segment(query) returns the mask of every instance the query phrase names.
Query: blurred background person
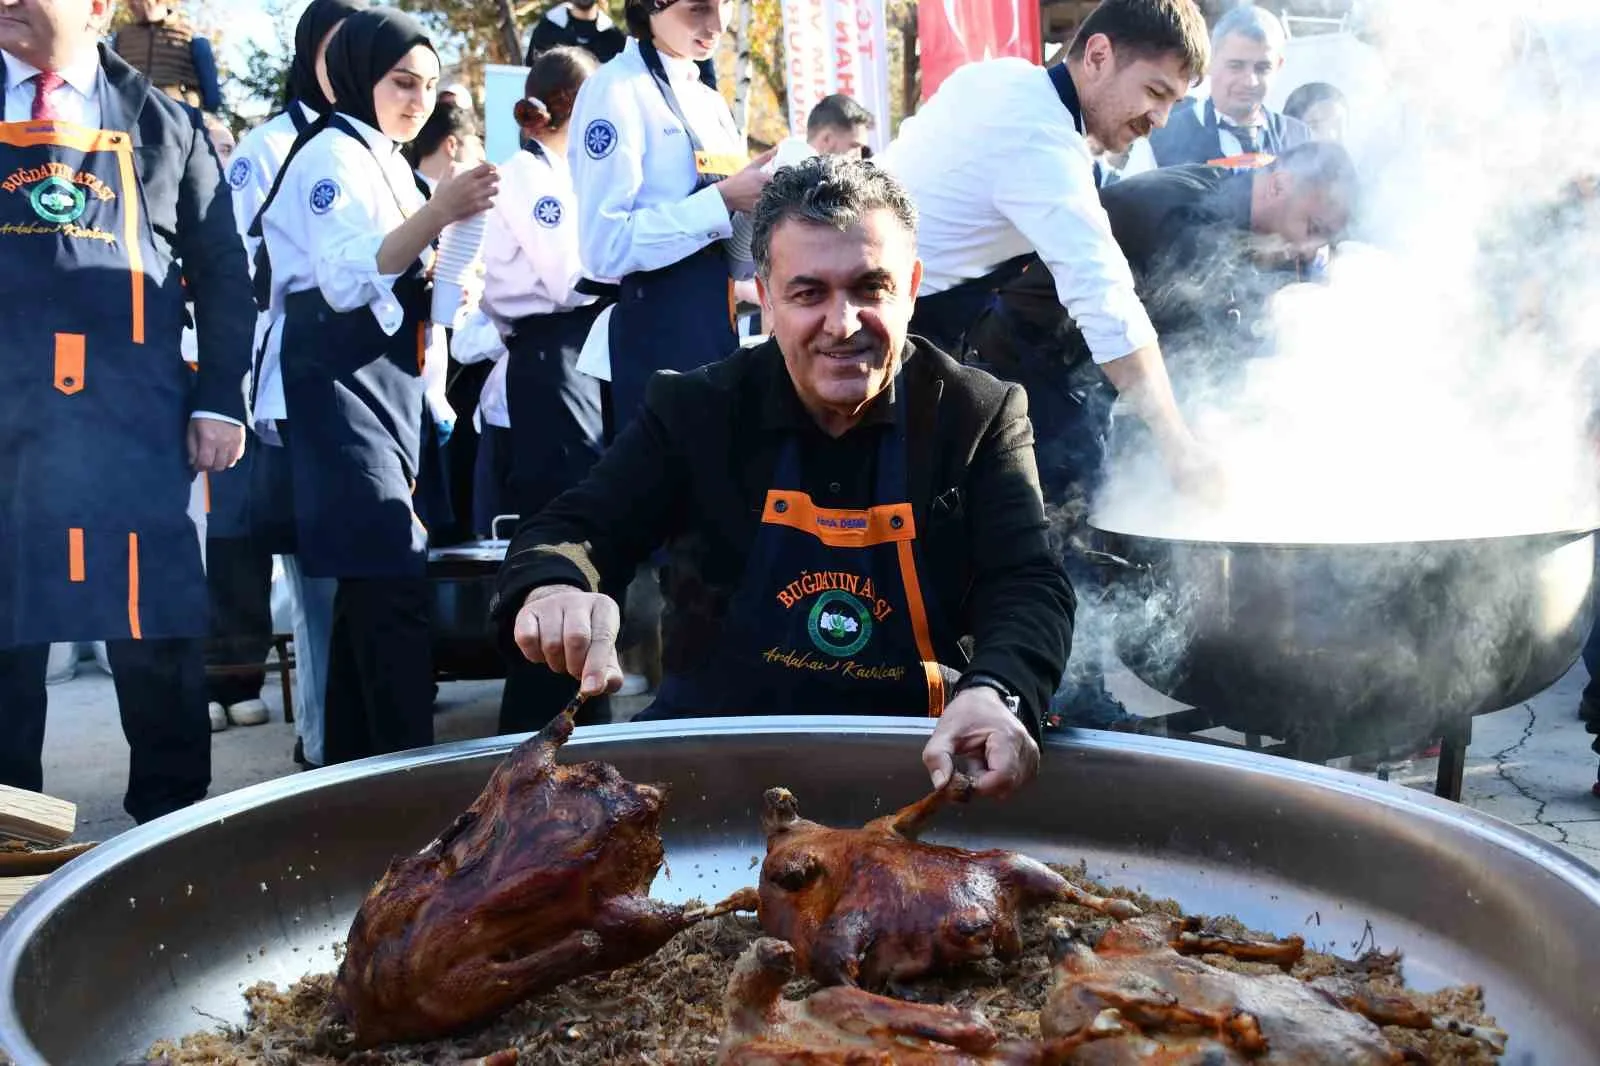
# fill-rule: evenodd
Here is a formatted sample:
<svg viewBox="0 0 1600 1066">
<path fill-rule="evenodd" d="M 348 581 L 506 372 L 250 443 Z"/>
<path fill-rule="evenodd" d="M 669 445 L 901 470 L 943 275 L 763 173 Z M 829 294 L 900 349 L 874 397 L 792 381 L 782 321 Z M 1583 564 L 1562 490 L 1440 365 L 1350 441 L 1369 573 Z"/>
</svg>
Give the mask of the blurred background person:
<svg viewBox="0 0 1600 1066">
<path fill-rule="evenodd" d="M 208 112 L 220 111 L 222 102 L 214 53 L 209 39 L 195 35 L 186 17 L 162 0 L 130 0 L 129 7 L 134 21 L 117 32 L 112 39 L 112 49 L 133 67 L 146 75 L 157 88 L 173 98 Z"/>
<path fill-rule="evenodd" d="M 490 365 L 463 365 L 451 359 L 452 330 L 436 322 L 428 330 L 428 346 L 424 372 L 426 406 L 424 414 L 422 457 L 415 497 L 417 514 L 429 531 L 429 546 L 440 547 L 471 539 L 473 474 L 479 438 L 472 426 L 475 407 Z M 440 99 L 418 136 L 402 148 L 428 195 L 455 169 L 472 167 L 484 162 L 485 152 L 479 123 L 465 95 Z M 476 302 L 476 288 L 469 287 L 462 305 L 469 310 Z"/>
<path fill-rule="evenodd" d="M 623 51 L 627 36 L 614 22 L 598 0 L 562 0 L 550 8 L 534 27 L 531 33 L 524 64 L 531 68 L 541 53 L 559 47 L 581 47 L 590 52 L 599 63 L 607 62 Z"/>
<path fill-rule="evenodd" d="M 1157 167 L 1202 163 L 1242 166 L 1258 165 L 1311 138 L 1304 122 L 1270 110 L 1264 105 L 1273 80 L 1282 70 L 1287 37 L 1281 21 L 1269 11 L 1250 5 L 1235 7 L 1218 21 L 1212 31 L 1208 93 L 1191 95 L 1174 106 L 1164 126 L 1151 131 L 1147 138 L 1135 143 L 1121 172 L 1124 177 Z"/>
<path fill-rule="evenodd" d="M 1346 96 L 1335 86 L 1326 82 L 1309 82 L 1298 87 L 1289 94 L 1283 108 L 1284 115 L 1301 121 L 1306 125 L 1312 140 L 1341 143 L 1345 140 L 1349 111 Z"/>
</svg>

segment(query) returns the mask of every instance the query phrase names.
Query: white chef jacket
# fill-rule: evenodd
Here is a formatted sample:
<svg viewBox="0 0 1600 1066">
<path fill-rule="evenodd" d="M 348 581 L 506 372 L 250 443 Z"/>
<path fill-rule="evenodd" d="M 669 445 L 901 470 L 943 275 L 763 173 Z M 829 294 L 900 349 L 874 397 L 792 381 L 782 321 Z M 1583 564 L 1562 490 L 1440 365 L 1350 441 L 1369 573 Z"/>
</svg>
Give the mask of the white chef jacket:
<svg viewBox="0 0 1600 1066">
<path fill-rule="evenodd" d="M 583 275 L 578 236 L 577 201 L 570 166 L 564 155 L 547 151 L 541 156 L 523 148 L 499 167 L 501 186 L 495 205 L 490 209 L 482 253 L 486 271 L 481 306 L 504 335 L 518 318 L 573 309 L 593 302 L 594 297 L 575 292 L 573 287 Z"/>
<path fill-rule="evenodd" d="M 506 391 L 507 351 L 498 326 L 481 306 L 465 316 L 453 339 L 452 355 L 463 365 L 491 360 L 494 364 L 481 389 L 478 406 L 473 418 L 474 427 L 480 431 L 484 425 L 508 430 L 511 426 Z"/>
<path fill-rule="evenodd" d="M 92 129 L 101 128 L 102 112 L 99 96 L 102 89 L 102 73 L 98 51 L 91 49 L 81 58 L 57 72 L 65 82 L 50 98 L 59 120 Z M 41 72 L 34 66 L 6 51 L 0 50 L 5 65 L 4 122 L 28 122 L 31 117 L 36 88 L 33 78 Z M 194 411 L 190 418 L 204 418 L 238 425 L 238 421 L 210 411 Z M 198 357 L 192 339 L 187 352 L 180 337 L 180 357 L 193 363 Z"/>
<path fill-rule="evenodd" d="M 919 252 L 924 265 L 923 294 L 935 294 L 986 274 L 1005 261 L 1036 250 L 1054 275 L 1059 299 L 1083 335 L 1096 362 L 1104 363 L 1156 342 L 1156 332 L 1136 294 L 1131 273 L 1100 202 L 1091 150 L 1054 88 L 1047 71 L 1020 58 L 1002 58 L 966 64 L 950 75 L 928 103 L 902 124 L 898 137 L 874 161 L 900 179 L 919 209 Z"/>
<path fill-rule="evenodd" d="M 621 53 L 586 79 L 575 102 L 568 153 L 574 187 L 584 191 L 576 209 L 582 266 L 596 280 L 616 281 L 630 274 L 675 265 L 701 249 L 732 234 L 731 216 L 719 192 L 710 186 L 694 192 L 697 176 L 689 137 L 670 109 L 644 62 L 636 40 L 630 39 Z M 663 66 L 686 117 L 708 153 L 747 155 L 747 147 L 721 94 L 701 83 L 695 62 L 662 54 Z"/>
<path fill-rule="evenodd" d="M 246 251 L 249 268 L 253 274 L 255 266 L 255 250 L 261 239 L 249 237 L 249 230 L 297 136 L 294 119 L 285 111 L 254 127 L 238 143 L 227 168 L 227 178 L 232 194 L 236 226 Z M 275 426 L 275 420 L 286 417 L 278 349 L 274 345 L 259 360 L 250 398 L 252 423 L 261 437 L 273 445 L 279 442 Z M 280 321 L 267 312 L 258 315 L 252 352 L 260 353 L 269 330 L 277 327 Z M 295 103 L 308 123 L 317 121 L 318 115 L 303 104 Z"/>
<path fill-rule="evenodd" d="M 365 146 L 341 130 L 328 128 L 308 142 L 288 169 L 278 193 L 263 217 L 263 234 L 271 258 L 272 278 L 268 315 L 281 321 L 287 295 L 317 288 L 334 312 L 345 313 L 367 308 L 385 333 L 393 337 L 404 321 L 404 311 L 392 292 L 399 275 L 379 272 L 376 255 L 386 237 L 425 204 L 409 165 L 394 142 L 373 128 L 345 114 L 344 119 L 360 134 Z M 269 338 L 267 353 L 275 358 L 281 349 L 281 329 Z M 285 417 L 287 413 L 257 410 L 257 416 Z M 424 262 L 431 258 L 431 250 L 424 252 Z"/>
</svg>

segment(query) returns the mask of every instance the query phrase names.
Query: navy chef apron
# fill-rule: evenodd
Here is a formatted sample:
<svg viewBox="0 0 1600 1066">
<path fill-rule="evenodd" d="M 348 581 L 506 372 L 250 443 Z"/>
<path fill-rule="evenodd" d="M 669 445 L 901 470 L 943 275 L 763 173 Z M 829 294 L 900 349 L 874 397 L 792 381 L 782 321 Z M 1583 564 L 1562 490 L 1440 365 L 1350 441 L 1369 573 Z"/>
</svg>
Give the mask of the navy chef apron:
<svg viewBox="0 0 1600 1066">
<path fill-rule="evenodd" d="M 618 286 L 617 301 L 609 322 L 608 341 L 611 354 L 611 394 L 617 434 L 629 423 L 642 405 L 648 380 L 658 370 L 688 371 L 732 354 L 738 345 L 732 281 L 721 241 L 716 241 L 668 268 L 626 275 Z M 646 40 L 640 42 L 640 53 L 666 103 L 684 129 L 695 158 L 696 180 L 690 195 L 736 173 L 746 165 L 746 159 L 708 152 L 684 113 L 653 44 Z"/>
<path fill-rule="evenodd" d="M 0 360 L 0 648 L 49 642 L 201 636 L 208 630 L 207 602 L 198 535 L 186 512 L 193 479 L 185 444 L 193 380 L 178 352 L 185 308 L 180 271 L 155 242 L 143 206 L 129 133 L 48 122 L 0 123 L 0 293 L 0 341 L 6 356 Z"/>
<path fill-rule="evenodd" d="M 916 532 L 912 504 L 907 502 L 903 405 L 880 443 L 874 505 L 864 510 L 819 509 L 803 491 L 797 442 L 792 435 L 782 447 L 746 568 L 722 625 L 724 639 L 716 656 L 691 673 L 667 672 L 654 703 L 635 720 L 754 714 L 942 715 L 948 682 L 937 661 L 916 561 Z"/>
<path fill-rule="evenodd" d="M 412 495 L 419 466 L 424 397 L 421 379 L 430 309 L 430 287 L 420 259 L 394 283 L 393 294 L 404 310 L 404 320 L 393 336 L 386 335 L 369 308 L 336 313 L 316 288 L 288 295 L 284 304 L 282 374 L 290 432 L 297 556 L 308 576 L 337 578 L 424 577 L 427 533 L 414 511 Z M 337 116 L 331 126 L 360 141 L 359 136 Z"/>
</svg>

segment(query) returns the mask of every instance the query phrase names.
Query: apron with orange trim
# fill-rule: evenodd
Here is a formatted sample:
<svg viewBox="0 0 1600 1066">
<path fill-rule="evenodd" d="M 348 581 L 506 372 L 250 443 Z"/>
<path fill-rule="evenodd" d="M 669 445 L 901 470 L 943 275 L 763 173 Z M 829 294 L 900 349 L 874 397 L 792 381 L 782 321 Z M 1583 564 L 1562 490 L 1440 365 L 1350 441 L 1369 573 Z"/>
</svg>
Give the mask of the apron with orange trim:
<svg viewBox="0 0 1600 1066">
<path fill-rule="evenodd" d="M 874 505 L 864 510 L 819 509 L 802 490 L 797 442 L 792 437 L 781 450 L 750 557 L 721 629 L 727 638 L 713 659 L 692 673 L 667 673 L 654 703 L 637 720 L 751 714 L 941 715 L 949 680 L 937 661 L 916 558 L 916 531 L 912 505 L 906 501 L 905 427 L 901 408 L 880 446 Z"/>
<path fill-rule="evenodd" d="M 199 636 L 208 630 L 207 603 L 198 537 L 187 512 L 193 475 L 184 445 L 194 377 L 179 354 L 185 307 L 180 273 L 155 241 L 144 211 L 129 133 L 48 122 L 0 123 L 0 375 L 0 647 L 63 641 Z"/>
<path fill-rule="evenodd" d="M 393 284 L 392 293 L 404 311 L 404 321 L 392 336 L 385 334 L 369 308 L 338 313 L 316 288 L 287 295 L 284 312 L 281 369 L 292 444 L 290 450 L 298 564 L 308 576 L 327 578 L 420 577 L 426 573 L 427 531 L 413 509 L 413 492 L 419 470 L 424 399 L 422 376 L 432 288 L 419 259 Z M 332 129 L 361 140 L 354 130 L 336 116 Z"/>
</svg>

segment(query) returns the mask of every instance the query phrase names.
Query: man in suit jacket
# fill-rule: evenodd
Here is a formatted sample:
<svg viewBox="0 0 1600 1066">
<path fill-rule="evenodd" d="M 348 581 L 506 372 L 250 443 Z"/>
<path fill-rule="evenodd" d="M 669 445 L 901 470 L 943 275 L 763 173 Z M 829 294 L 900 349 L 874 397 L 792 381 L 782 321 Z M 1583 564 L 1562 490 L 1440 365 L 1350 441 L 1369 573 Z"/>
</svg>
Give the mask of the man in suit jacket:
<svg viewBox="0 0 1600 1066">
<path fill-rule="evenodd" d="M 942 715 L 923 756 L 936 788 L 948 781 L 956 758 L 975 760 L 979 792 L 1002 795 L 1033 776 L 1042 716 L 1070 650 L 1074 598 L 1049 544 L 1023 391 L 956 362 L 907 332 L 921 270 L 915 251 L 915 208 L 896 180 L 870 163 L 820 155 L 777 173 L 757 207 L 752 250 L 773 339 L 687 374 L 655 376 L 640 414 L 583 481 L 523 524 L 510 545 L 494 608 L 526 657 L 578 678 L 591 694 L 621 685 L 615 650 L 619 608 L 599 590 L 601 574 L 628 574 L 664 545 L 664 678 L 646 718 L 770 713 Z"/>
<path fill-rule="evenodd" d="M 1158 167 L 1192 164 L 1259 166 L 1310 138 L 1310 131 L 1302 121 L 1265 108 L 1265 102 L 1271 83 L 1283 67 L 1286 36 L 1282 24 L 1270 11 L 1247 4 L 1228 12 L 1213 29 L 1209 93 L 1203 98 L 1189 97 L 1173 108 L 1165 127 L 1152 131 L 1147 140 L 1136 144 L 1122 173 L 1127 176 Z"/>
<path fill-rule="evenodd" d="M 47 652 L 51 641 L 106 641 L 132 761 L 124 807 L 142 822 L 202 799 L 210 779 L 210 743 L 201 642 L 207 628 L 206 595 L 198 538 L 186 510 L 194 473 L 228 469 L 243 453 L 243 399 L 253 324 L 249 277 L 222 171 L 198 113 L 171 99 L 96 40 L 109 20 L 110 0 L 5 0 L 0 28 L 5 123 L 0 124 L 0 329 L 9 357 L 0 361 L 0 737 L 0 784 L 41 789 Z M 186 296 L 192 299 L 200 359 L 193 371 L 180 355 Z"/>
</svg>

